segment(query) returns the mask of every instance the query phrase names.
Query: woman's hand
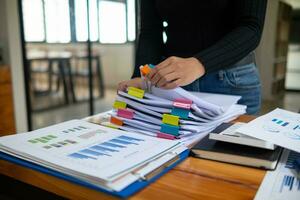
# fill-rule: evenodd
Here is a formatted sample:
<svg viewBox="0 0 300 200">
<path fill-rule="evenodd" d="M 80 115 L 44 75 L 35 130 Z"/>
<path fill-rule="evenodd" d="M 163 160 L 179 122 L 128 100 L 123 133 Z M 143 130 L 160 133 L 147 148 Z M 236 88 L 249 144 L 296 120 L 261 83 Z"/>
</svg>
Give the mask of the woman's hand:
<svg viewBox="0 0 300 200">
<path fill-rule="evenodd" d="M 175 88 L 179 86 L 184 86 L 189 84 L 193 82 L 205 74 L 205 69 L 203 65 L 197 59 L 192 57 L 188 58 L 182 58 L 173 56 L 168 58 L 159 64 L 149 73 L 147 77 L 151 82 L 155 86 L 165 89 L 171 89 Z"/>
<path fill-rule="evenodd" d="M 142 81 L 140 77 L 136 77 L 138 78 L 134 78 L 130 80 L 120 82 L 118 85 L 118 90 L 125 91 L 126 91 L 127 87 L 131 87 L 131 86 L 133 87 L 142 88 Z"/>
</svg>

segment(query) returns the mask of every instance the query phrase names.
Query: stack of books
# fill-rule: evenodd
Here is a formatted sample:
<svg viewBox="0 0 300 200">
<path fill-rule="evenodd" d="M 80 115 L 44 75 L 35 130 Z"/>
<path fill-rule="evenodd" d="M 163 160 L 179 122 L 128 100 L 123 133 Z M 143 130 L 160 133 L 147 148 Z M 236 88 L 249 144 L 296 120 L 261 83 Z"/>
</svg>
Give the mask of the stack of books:
<svg viewBox="0 0 300 200">
<path fill-rule="evenodd" d="M 282 148 L 277 146 L 270 142 L 253 137 L 242 134 L 237 131 L 241 128 L 247 124 L 238 122 L 236 123 L 224 123 L 219 126 L 215 129 L 208 135 L 195 145 L 192 149 L 193 155 L 196 157 L 213 160 L 236 164 L 260 168 L 269 169 L 274 170 L 276 167 L 282 151 Z"/>
</svg>

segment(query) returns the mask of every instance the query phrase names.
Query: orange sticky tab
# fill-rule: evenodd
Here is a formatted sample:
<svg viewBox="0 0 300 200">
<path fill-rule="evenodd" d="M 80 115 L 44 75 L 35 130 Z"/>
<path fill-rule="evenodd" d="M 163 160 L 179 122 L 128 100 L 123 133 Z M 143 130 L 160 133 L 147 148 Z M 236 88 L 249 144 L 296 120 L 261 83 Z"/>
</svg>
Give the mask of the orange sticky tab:
<svg viewBox="0 0 300 200">
<path fill-rule="evenodd" d="M 117 124 L 115 125 L 122 126 L 123 125 L 123 121 L 115 117 L 111 116 L 110 121 L 112 124 Z"/>
<path fill-rule="evenodd" d="M 151 69 L 148 65 L 144 65 L 144 66 L 140 68 L 140 70 L 143 76 L 145 76 L 150 73 Z"/>
</svg>

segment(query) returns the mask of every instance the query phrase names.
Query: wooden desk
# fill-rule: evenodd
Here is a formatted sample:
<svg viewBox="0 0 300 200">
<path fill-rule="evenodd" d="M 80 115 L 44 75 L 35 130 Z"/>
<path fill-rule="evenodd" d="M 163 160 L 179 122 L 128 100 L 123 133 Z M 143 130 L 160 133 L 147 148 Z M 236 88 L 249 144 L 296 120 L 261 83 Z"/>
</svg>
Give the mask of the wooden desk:
<svg viewBox="0 0 300 200">
<path fill-rule="evenodd" d="M 258 188 L 264 176 L 266 171 L 258 169 L 228 164 L 189 157 L 183 162 L 155 182 L 133 196 L 129 199 L 135 200 L 154 199 L 165 199 L 163 200 L 176 199 L 253 199 Z M 102 193 L 47 175 L 4 161 L 0 161 L 0 173 L 2 174 L 43 189 L 61 196 L 72 199 L 114 199 L 114 197 L 106 195 Z M 235 121 L 249 122 L 254 117 L 248 116 L 242 116 Z"/>
</svg>

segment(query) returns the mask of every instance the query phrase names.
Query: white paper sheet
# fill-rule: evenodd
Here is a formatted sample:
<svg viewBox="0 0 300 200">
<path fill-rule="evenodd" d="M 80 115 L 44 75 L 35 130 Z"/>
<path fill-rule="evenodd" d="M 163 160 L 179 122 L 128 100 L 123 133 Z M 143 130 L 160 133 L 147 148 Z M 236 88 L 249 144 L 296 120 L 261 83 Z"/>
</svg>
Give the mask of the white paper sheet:
<svg viewBox="0 0 300 200">
<path fill-rule="evenodd" d="M 294 163 L 293 163 L 296 158 L 300 158 L 300 153 L 290 151 L 286 149 L 283 153 L 277 167 L 275 171 L 268 171 L 264 178 L 264 179 L 255 197 L 255 200 L 300 200 L 300 178 L 295 169 Z"/>
<path fill-rule="evenodd" d="M 178 141 L 161 140 L 157 138 L 145 136 L 139 134 L 121 131 L 93 124 L 80 120 L 73 120 L 31 132 L 9 136 L 0 137 L 0 151 L 14 155 L 22 158 L 73 176 L 79 177 L 83 180 L 99 184 L 104 183 L 112 189 L 119 190 L 125 187 L 127 182 L 113 184 L 112 182 L 128 173 L 132 170 L 146 163 L 165 152 L 179 145 Z M 129 179 L 132 181 L 135 179 Z"/>
<path fill-rule="evenodd" d="M 237 128 L 237 132 L 247 135 L 276 144 L 276 145 L 284 147 L 294 151 L 300 152 L 300 114 L 292 112 L 277 108 L 273 111 L 263 116 L 259 117 L 238 129 Z"/>
</svg>

